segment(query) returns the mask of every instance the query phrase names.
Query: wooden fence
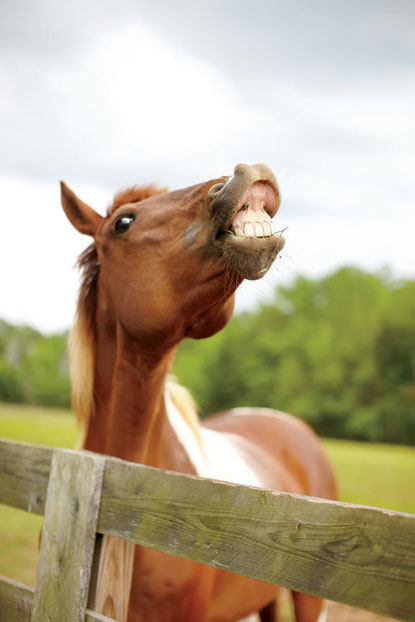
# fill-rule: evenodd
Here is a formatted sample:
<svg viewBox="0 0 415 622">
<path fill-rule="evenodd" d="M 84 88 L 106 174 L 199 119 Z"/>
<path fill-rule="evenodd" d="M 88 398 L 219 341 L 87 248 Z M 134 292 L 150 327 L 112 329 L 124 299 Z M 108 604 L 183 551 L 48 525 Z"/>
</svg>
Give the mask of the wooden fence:
<svg viewBox="0 0 415 622">
<path fill-rule="evenodd" d="M 224 483 L 155 469 L 88 452 L 79 452 L 8 441 L 0 441 L 0 502 L 45 516 L 35 590 L 4 578 L 0 580 L 0 622 L 112 621 L 108 618 L 87 609 L 87 604 L 96 533 L 108 534 L 148 547 L 286 587 L 407 621 L 415 621 L 415 515 L 318 499 L 274 491 Z"/>
</svg>

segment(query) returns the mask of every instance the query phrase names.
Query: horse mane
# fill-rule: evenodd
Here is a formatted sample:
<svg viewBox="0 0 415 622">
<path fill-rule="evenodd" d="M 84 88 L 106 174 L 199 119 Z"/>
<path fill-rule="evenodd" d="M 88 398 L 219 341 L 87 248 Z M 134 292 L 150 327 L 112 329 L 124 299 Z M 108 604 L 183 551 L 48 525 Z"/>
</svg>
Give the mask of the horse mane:
<svg viewBox="0 0 415 622">
<path fill-rule="evenodd" d="M 94 362 L 96 338 L 95 315 L 97 303 L 97 285 L 100 266 L 95 244 L 91 244 L 79 257 L 76 266 L 81 269 L 82 274 L 75 321 L 69 336 L 68 345 L 71 386 L 72 407 L 75 412 L 83 434 L 86 434 L 88 419 L 94 412 Z"/>
<path fill-rule="evenodd" d="M 189 390 L 176 382 L 175 378 L 171 376 L 166 383 L 166 387 L 169 392 L 173 402 L 195 435 L 200 447 L 202 447 L 202 441 L 200 433 L 199 420 L 197 413 L 197 405 Z"/>
<path fill-rule="evenodd" d="M 97 286 L 100 269 L 100 265 L 95 244 L 93 243 L 82 252 L 77 261 L 76 266 L 81 270 L 81 282 L 74 325 L 70 333 L 68 344 L 72 393 L 72 407 L 76 414 L 78 423 L 81 428 L 81 438 L 76 446 L 81 447 L 87 428 L 89 419 L 94 413 L 94 381 L 95 373 L 94 366 L 96 342 L 96 332 Z M 129 203 L 135 203 L 160 194 L 167 192 L 167 188 L 159 188 L 153 184 L 143 186 L 132 186 L 116 194 L 112 203 L 107 210 L 107 216 L 111 215 L 122 206 Z M 188 391 L 176 383 L 168 381 L 168 389 L 176 405 L 193 430 L 198 434 L 198 420 L 193 399 Z"/>
<path fill-rule="evenodd" d="M 142 201 L 148 198 L 168 192 L 168 188 L 160 188 L 152 183 L 147 185 L 141 186 L 135 185 L 121 191 L 115 195 L 112 203 L 107 212 L 108 216 L 112 214 L 123 205 L 130 203 L 134 203 Z"/>
</svg>

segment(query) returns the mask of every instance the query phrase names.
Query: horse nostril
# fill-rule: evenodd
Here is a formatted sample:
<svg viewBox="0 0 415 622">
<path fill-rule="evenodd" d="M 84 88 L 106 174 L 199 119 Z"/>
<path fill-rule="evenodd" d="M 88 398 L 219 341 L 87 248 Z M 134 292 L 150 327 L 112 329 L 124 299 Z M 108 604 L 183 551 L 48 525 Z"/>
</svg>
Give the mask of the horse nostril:
<svg viewBox="0 0 415 622">
<path fill-rule="evenodd" d="M 208 192 L 208 196 L 216 196 L 223 188 L 225 184 L 223 183 L 225 182 L 221 182 L 214 185 L 210 188 Z"/>
</svg>

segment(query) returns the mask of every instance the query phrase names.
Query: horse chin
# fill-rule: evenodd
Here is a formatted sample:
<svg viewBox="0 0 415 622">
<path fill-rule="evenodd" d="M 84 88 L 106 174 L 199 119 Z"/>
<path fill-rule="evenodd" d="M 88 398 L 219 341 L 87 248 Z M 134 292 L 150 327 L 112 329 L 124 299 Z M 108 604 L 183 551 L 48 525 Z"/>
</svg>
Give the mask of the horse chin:
<svg viewBox="0 0 415 622">
<path fill-rule="evenodd" d="M 284 246 L 285 242 L 284 238 L 280 235 L 275 235 L 265 238 L 240 238 L 232 234 L 228 234 L 223 240 L 223 246 L 225 258 L 227 265 L 244 279 L 255 280 L 262 278 L 269 269 L 277 256 Z"/>
</svg>

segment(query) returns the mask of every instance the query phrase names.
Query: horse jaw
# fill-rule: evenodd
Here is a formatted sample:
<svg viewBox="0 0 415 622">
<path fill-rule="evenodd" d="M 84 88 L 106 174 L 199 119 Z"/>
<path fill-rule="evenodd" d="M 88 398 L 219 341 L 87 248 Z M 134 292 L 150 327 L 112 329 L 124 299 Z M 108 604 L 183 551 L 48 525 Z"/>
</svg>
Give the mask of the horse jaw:
<svg viewBox="0 0 415 622">
<path fill-rule="evenodd" d="M 232 294 L 223 305 L 211 307 L 206 311 L 195 321 L 188 327 L 185 336 L 196 339 L 200 339 L 209 337 L 215 334 L 224 328 L 230 320 L 232 316 L 234 308 L 234 295 Z"/>
</svg>

